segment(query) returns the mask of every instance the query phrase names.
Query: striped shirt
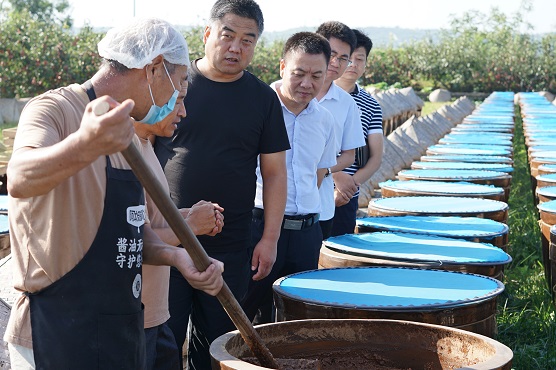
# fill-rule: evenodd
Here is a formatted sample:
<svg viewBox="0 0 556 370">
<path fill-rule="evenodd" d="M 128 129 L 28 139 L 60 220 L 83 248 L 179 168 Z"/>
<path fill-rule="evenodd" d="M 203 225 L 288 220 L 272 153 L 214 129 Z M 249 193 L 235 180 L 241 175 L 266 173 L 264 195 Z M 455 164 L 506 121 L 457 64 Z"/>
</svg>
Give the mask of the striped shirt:
<svg viewBox="0 0 556 370">
<path fill-rule="evenodd" d="M 367 135 L 378 133 L 383 134 L 382 121 L 382 109 L 376 100 L 365 90 L 356 83 L 354 91 L 350 93 L 359 108 L 363 133 L 365 138 L 365 142 L 367 142 Z M 342 171 L 353 175 L 360 167 L 354 164 Z M 354 197 L 359 195 L 359 190 L 355 193 Z"/>
</svg>

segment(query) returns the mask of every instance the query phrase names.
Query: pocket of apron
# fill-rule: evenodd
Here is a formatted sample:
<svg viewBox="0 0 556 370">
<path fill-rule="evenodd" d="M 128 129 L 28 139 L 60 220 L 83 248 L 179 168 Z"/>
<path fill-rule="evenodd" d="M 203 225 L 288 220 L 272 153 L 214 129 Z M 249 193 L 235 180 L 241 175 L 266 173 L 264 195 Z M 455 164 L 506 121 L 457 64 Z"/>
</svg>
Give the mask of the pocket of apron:
<svg viewBox="0 0 556 370">
<path fill-rule="evenodd" d="M 98 319 L 99 368 L 100 369 L 144 369 L 146 365 L 146 351 L 143 324 L 143 307 L 142 310 L 134 314 L 118 315 L 111 315 L 99 314 Z"/>
</svg>

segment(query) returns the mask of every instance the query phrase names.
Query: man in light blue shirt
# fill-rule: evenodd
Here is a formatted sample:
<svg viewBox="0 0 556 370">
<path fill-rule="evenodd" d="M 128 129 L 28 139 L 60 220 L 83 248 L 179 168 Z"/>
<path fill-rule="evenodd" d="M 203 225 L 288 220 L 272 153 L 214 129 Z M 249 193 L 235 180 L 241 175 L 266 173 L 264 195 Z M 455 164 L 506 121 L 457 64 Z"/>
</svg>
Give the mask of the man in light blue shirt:
<svg viewBox="0 0 556 370">
<path fill-rule="evenodd" d="M 277 278 L 293 273 L 317 268 L 322 238 L 322 234 L 318 220 L 321 209 L 321 203 L 318 189 L 329 168 L 336 164 L 336 147 L 334 135 L 334 117 L 316 101 L 315 97 L 324 84 L 331 51 L 329 42 L 323 37 L 315 33 L 301 32 L 293 35 L 286 42 L 280 66 L 280 74 L 283 79 L 272 84 L 280 100 L 291 149 L 286 151 L 287 181 L 287 199 L 284 218 L 278 245 L 277 259 L 270 274 L 262 280 L 250 282 L 248 293 L 243 303 L 244 308 L 249 318 L 253 319 L 258 311 L 257 323 L 273 322 L 272 285 Z M 264 229 L 264 214 L 263 183 L 259 168 L 257 168 L 257 190 L 252 222 L 252 246 L 256 245 Z"/>
</svg>

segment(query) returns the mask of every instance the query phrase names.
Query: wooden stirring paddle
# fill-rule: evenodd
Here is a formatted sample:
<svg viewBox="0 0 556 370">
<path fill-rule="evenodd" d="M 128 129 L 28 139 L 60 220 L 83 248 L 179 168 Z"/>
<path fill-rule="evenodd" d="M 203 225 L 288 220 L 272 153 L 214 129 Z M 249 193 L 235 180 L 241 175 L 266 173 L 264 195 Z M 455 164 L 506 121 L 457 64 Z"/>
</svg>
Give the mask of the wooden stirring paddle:
<svg viewBox="0 0 556 370">
<path fill-rule="evenodd" d="M 132 141 L 129 146 L 122 153 L 131 168 L 148 193 L 167 222 L 191 257 L 198 271 L 205 271 L 210 265 L 210 260 L 206 252 L 163 187 L 143 158 Z M 249 347 L 262 366 L 274 369 L 280 369 L 284 368 L 278 363 L 288 364 L 284 366 L 290 367 L 291 361 L 296 361 L 301 366 L 293 367 L 299 369 L 319 369 L 318 360 L 309 360 L 301 359 L 297 360 L 285 359 L 277 362 L 254 328 L 225 281 L 222 288 L 216 296 Z M 109 104 L 105 101 L 96 103 L 92 111 L 98 116 L 109 111 Z M 316 366 L 307 367 L 307 364 L 315 362 Z"/>
</svg>

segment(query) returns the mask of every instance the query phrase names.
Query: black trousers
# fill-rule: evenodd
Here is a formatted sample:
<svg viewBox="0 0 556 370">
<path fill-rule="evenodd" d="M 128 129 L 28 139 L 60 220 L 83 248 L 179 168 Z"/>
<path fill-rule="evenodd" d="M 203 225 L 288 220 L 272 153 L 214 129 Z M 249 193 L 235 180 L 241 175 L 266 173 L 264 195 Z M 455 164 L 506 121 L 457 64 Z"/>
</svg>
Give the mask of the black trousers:
<svg viewBox="0 0 556 370">
<path fill-rule="evenodd" d="M 183 369 L 179 367 L 178 350 L 175 339 L 169 327 L 165 323 L 157 326 L 145 329 L 147 368 L 149 370 L 180 370 Z"/>
<path fill-rule="evenodd" d="M 322 240 L 328 239 L 331 235 L 332 231 L 334 218 L 327 220 L 322 221 L 324 220 L 319 221 L 319 222 L 321 229 L 322 235 Z"/>
<path fill-rule="evenodd" d="M 355 230 L 356 223 L 356 219 L 358 207 L 358 196 L 351 199 L 348 203 L 340 207 L 335 207 L 335 214 L 333 220 L 332 230 L 330 236 L 337 236 L 347 234 L 353 234 Z"/>
<path fill-rule="evenodd" d="M 203 370 L 211 369 L 211 362 L 209 350 L 211 343 L 221 335 L 237 329 L 216 298 L 193 288 L 185 279 L 177 269 L 171 267 L 169 291 L 169 308 L 171 316 L 167 323 L 173 333 L 180 351 L 179 362 L 182 369 L 182 347 L 185 341 L 189 319 L 191 314 L 192 334 L 190 339 L 188 355 L 189 369 Z M 218 253 L 207 253 L 212 257 L 224 263 L 225 269 L 223 275 L 224 279 L 237 300 L 241 302 L 246 292 L 251 274 L 250 269 L 251 264 L 249 248 L 241 251 Z"/>
<path fill-rule="evenodd" d="M 290 230 L 282 229 L 278 242 L 277 259 L 269 275 L 264 279 L 257 281 L 250 280 L 248 292 L 242 304 L 247 315 L 250 320 L 254 320 L 257 315 L 256 323 L 260 324 L 274 321 L 274 312 L 272 284 L 279 278 L 291 274 L 318 268 L 318 261 L 322 239 L 322 233 L 318 222 L 313 225 L 301 230 Z M 264 220 L 254 217 L 252 221 L 252 249 L 260 241 L 264 228 Z"/>
</svg>

